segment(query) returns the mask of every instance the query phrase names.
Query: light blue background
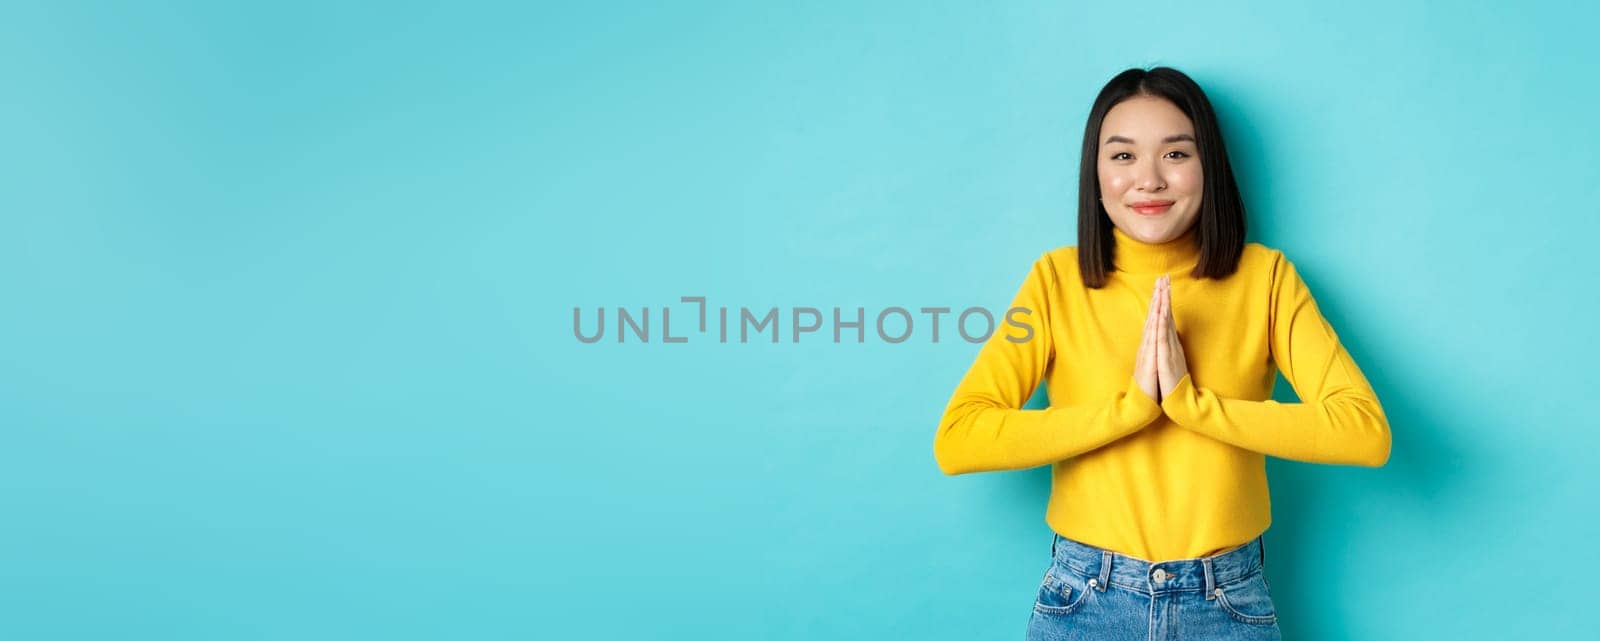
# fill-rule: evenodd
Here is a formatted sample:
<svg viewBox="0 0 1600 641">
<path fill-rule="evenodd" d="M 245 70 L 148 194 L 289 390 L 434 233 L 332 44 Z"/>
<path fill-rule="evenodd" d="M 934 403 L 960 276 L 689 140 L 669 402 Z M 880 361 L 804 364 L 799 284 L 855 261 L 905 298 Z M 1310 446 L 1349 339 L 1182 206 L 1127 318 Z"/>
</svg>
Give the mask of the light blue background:
<svg viewBox="0 0 1600 641">
<path fill-rule="evenodd" d="M 1289 639 L 1485 639 L 1582 637 L 1596 568 L 1595 262 L 1598 127 L 1592 4 L 1363 2 L 1201 8 L 1190 2 L 1037 4 L 681 3 L 614 8 L 348 3 L 7 3 L 0 25 L 0 637 L 11 639 L 1020 639 L 1048 555 L 1047 470 L 943 477 L 931 457 L 936 422 L 977 346 L 919 329 L 907 343 L 832 344 L 827 329 L 796 344 L 659 343 L 660 307 L 674 307 L 674 334 L 692 334 L 690 295 L 731 307 L 1005 306 L 1038 253 L 1074 242 L 1076 154 L 1088 105 L 1103 82 L 1126 66 L 1177 65 L 1205 86 L 1220 112 L 1251 215 L 1250 239 L 1283 249 L 1300 267 L 1326 314 L 1378 390 L 1394 429 L 1393 459 L 1379 470 L 1269 461 L 1275 519 L 1265 538 L 1282 627 Z M 573 307 L 651 307 L 653 342 L 582 344 L 572 334 Z"/>
</svg>

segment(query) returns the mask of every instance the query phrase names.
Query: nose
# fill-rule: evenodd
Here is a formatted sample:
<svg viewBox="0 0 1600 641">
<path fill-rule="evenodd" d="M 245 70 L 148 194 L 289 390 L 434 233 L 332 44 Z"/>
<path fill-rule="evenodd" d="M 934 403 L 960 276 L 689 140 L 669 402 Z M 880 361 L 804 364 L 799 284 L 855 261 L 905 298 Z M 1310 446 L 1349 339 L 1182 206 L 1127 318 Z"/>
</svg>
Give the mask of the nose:
<svg viewBox="0 0 1600 641">
<path fill-rule="evenodd" d="M 1136 178 L 1136 186 L 1140 191 L 1149 192 L 1161 191 L 1166 186 L 1157 167 L 1152 163 L 1141 162 L 1138 167 Z"/>
</svg>

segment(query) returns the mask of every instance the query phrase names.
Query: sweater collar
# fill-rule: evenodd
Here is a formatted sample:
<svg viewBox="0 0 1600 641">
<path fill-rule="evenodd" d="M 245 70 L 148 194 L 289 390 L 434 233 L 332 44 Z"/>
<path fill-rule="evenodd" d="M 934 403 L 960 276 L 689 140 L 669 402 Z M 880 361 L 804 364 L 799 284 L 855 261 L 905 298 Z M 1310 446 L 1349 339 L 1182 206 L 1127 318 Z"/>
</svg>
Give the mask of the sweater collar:
<svg viewBox="0 0 1600 641">
<path fill-rule="evenodd" d="M 1112 224 L 1112 231 L 1116 244 L 1114 258 L 1114 264 L 1117 270 L 1132 274 L 1156 275 L 1167 274 L 1180 277 L 1190 272 L 1198 262 L 1200 251 L 1197 241 L 1196 226 L 1192 224 L 1183 235 L 1164 243 L 1153 244 L 1137 240 Z"/>
</svg>

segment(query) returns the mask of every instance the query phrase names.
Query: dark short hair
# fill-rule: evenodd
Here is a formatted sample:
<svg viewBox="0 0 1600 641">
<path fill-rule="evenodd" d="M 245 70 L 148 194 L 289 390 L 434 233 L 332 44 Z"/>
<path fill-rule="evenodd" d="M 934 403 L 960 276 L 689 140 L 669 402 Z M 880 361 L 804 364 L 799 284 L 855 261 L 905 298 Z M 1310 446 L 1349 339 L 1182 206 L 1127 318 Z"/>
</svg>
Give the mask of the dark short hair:
<svg viewBox="0 0 1600 641">
<path fill-rule="evenodd" d="M 1192 277 L 1219 279 L 1235 273 L 1245 244 L 1246 222 L 1245 209 L 1228 158 L 1219 125 L 1210 103 L 1201 88 L 1186 74 L 1168 67 L 1156 67 L 1147 71 L 1135 68 L 1121 72 L 1107 83 L 1094 101 L 1085 126 L 1081 158 L 1078 218 L 1078 258 L 1081 279 L 1086 287 L 1097 289 L 1104 286 L 1108 271 L 1114 267 L 1115 239 L 1112 233 L 1113 224 L 1103 206 L 1098 179 L 1099 138 L 1104 117 L 1118 103 L 1137 96 L 1157 97 L 1171 102 L 1192 121 L 1203 175 L 1203 195 L 1195 225 L 1200 257 Z"/>
</svg>

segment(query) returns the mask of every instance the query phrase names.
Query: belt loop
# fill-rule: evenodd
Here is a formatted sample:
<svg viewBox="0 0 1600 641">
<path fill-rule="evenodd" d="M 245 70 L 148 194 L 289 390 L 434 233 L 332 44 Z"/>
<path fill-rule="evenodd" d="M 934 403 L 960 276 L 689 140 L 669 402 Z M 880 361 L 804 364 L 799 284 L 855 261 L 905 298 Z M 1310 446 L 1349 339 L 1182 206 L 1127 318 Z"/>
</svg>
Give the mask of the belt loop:
<svg viewBox="0 0 1600 641">
<path fill-rule="evenodd" d="M 1205 600 L 1214 600 L 1215 582 L 1211 557 L 1202 557 L 1201 559 L 1205 581 Z"/>
<path fill-rule="evenodd" d="M 1102 560 L 1098 584 L 1098 589 L 1103 592 L 1106 590 L 1109 583 L 1113 553 L 1108 550 L 1102 550 Z"/>
</svg>

